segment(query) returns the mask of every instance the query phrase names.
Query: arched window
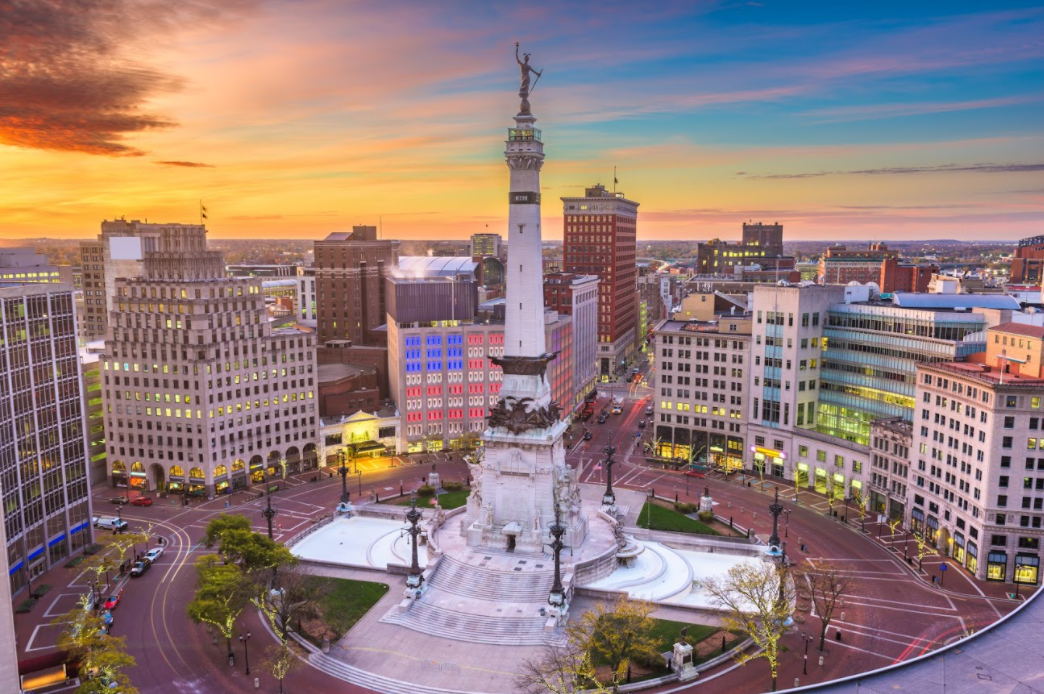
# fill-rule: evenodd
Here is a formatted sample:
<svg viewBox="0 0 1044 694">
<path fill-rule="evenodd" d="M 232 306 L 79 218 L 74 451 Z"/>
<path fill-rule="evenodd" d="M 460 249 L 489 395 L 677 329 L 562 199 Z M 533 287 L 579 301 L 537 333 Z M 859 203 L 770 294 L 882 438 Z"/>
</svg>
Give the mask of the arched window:
<svg viewBox="0 0 1044 694">
<path fill-rule="evenodd" d="M 178 465 L 174 465 L 169 468 L 169 474 L 172 476 L 184 476 L 184 471 L 182 467 Z"/>
<path fill-rule="evenodd" d="M 219 465 L 214 470 L 214 477 L 222 476 L 227 474 L 227 468 L 223 465 Z"/>
<path fill-rule="evenodd" d="M 145 470 L 143 463 L 139 462 L 133 462 L 131 468 L 131 472 L 144 472 Z"/>
<path fill-rule="evenodd" d="M 232 466 L 232 470 L 234 471 L 245 470 L 245 465 L 244 461 L 240 460 L 235 460 Z"/>
<path fill-rule="evenodd" d="M 126 465 L 121 461 L 117 460 L 112 463 L 112 473 L 126 473 Z"/>
<path fill-rule="evenodd" d="M 189 476 L 195 478 L 203 478 L 204 476 L 202 469 L 195 467 L 190 470 Z"/>
</svg>

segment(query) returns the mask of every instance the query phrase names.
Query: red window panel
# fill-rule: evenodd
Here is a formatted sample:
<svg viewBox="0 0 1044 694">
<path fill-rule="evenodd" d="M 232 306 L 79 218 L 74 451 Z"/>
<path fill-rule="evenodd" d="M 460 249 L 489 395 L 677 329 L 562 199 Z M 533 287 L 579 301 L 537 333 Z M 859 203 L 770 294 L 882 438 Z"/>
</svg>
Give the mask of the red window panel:
<svg viewBox="0 0 1044 694">
<path fill-rule="evenodd" d="M 484 384 L 469 384 L 469 394 L 482 394 L 484 391 Z"/>
<path fill-rule="evenodd" d="M 498 383 L 491 383 L 490 385 L 490 389 L 491 393 L 495 394 L 499 393 L 502 384 Z"/>
</svg>

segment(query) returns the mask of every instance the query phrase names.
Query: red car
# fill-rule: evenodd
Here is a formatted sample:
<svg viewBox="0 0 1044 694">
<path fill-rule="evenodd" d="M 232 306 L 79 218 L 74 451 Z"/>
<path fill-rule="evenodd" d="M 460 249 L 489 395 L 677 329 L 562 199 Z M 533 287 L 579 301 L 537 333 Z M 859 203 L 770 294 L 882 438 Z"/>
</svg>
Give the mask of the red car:
<svg viewBox="0 0 1044 694">
<path fill-rule="evenodd" d="M 705 478 L 705 472 L 700 470 L 687 469 L 684 474 L 687 476 L 699 478 Z"/>
<path fill-rule="evenodd" d="M 133 499 L 130 503 L 135 506 L 150 507 L 153 503 L 153 499 L 149 497 L 140 496 Z"/>
<path fill-rule="evenodd" d="M 120 603 L 122 596 L 123 589 L 120 589 L 119 591 L 109 596 L 105 601 L 104 605 L 104 609 L 109 610 L 115 609 Z"/>
</svg>

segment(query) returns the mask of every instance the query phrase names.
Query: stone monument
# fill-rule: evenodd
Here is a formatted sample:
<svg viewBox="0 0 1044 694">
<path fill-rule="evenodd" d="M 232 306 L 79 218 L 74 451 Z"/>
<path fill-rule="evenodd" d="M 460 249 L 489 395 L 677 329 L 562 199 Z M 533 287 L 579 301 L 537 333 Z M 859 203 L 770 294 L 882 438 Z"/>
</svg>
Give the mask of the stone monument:
<svg viewBox="0 0 1044 694">
<path fill-rule="evenodd" d="M 469 498 L 462 527 L 468 546 L 524 552 L 541 552 L 551 541 L 548 529 L 558 520 L 566 529 L 561 540 L 567 548 L 578 546 L 587 534 L 587 520 L 580 507 L 576 473 L 566 465 L 563 435 L 566 428 L 559 405 L 551 400 L 551 390 L 545 374 L 548 363 L 557 356 L 547 352 L 544 340 L 544 307 L 542 282 L 540 170 L 544 159 L 543 144 L 529 105 L 530 74 L 542 75 L 530 66 L 528 53 L 520 60 L 516 44 L 516 58 L 521 69 L 520 110 L 508 132 L 505 155 L 510 175 L 508 223 L 508 241 L 511 253 L 506 270 L 506 307 L 503 355 L 490 355 L 493 362 L 503 370 L 503 383 L 496 406 L 491 409 L 483 435 L 484 457 L 476 472 L 476 486 Z"/>
<path fill-rule="evenodd" d="M 699 510 L 701 513 L 706 512 L 713 513 L 713 500 L 709 491 L 709 487 L 705 487 L 704 494 L 700 497 L 699 506 Z"/>
</svg>

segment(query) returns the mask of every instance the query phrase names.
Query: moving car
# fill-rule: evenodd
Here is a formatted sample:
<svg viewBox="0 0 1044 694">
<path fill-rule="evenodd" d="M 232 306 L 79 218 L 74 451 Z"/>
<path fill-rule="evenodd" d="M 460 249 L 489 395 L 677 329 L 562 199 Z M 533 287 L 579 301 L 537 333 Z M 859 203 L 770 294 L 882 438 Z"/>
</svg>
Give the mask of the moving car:
<svg viewBox="0 0 1044 694">
<path fill-rule="evenodd" d="M 651 406 L 647 406 L 646 411 L 646 415 L 648 416 L 652 416 L 654 412 L 653 407 L 653 406 L 649 405 Z"/>
<path fill-rule="evenodd" d="M 150 497 L 139 496 L 132 500 L 130 503 L 135 506 L 150 507 L 153 503 L 153 499 Z"/>
<path fill-rule="evenodd" d="M 125 531 L 127 528 L 127 523 L 119 518 L 113 517 L 96 517 L 92 519 L 94 527 L 99 528 L 118 531 Z"/>
<path fill-rule="evenodd" d="M 586 440 L 591 440 L 592 438 L 592 433 L 589 431 L 585 431 L 584 434 L 583 439 Z"/>
<path fill-rule="evenodd" d="M 154 562 L 162 555 L 164 551 L 164 547 L 157 547 L 147 551 L 144 555 L 150 562 Z"/>
<path fill-rule="evenodd" d="M 130 575 L 133 577 L 138 577 L 144 574 L 151 566 L 151 561 L 147 558 L 140 561 L 134 563 L 134 564 L 130 571 Z"/>
<path fill-rule="evenodd" d="M 120 590 L 114 593 L 107 598 L 104 603 L 104 609 L 111 610 L 118 606 L 120 603 L 122 596 L 123 589 L 121 588 Z"/>
<path fill-rule="evenodd" d="M 638 427 L 640 428 L 644 428 L 646 425 L 646 423 L 644 419 L 638 422 Z"/>
<path fill-rule="evenodd" d="M 129 500 L 127 496 L 117 496 L 109 499 L 109 504 L 122 505 L 128 504 Z"/>
<path fill-rule="evenodd" d="M 612 408 L 612 414 L 621 414 L 622 410 L 622 406 L 618 404 L 614 404 Z"/>
<path fill-rule="evenodd" d="M 597 420 L 599 424 L 604 424 L 606 420 L 606 415 L 603 414 L 599 416 L 598 420 Z"/>
</svg>

